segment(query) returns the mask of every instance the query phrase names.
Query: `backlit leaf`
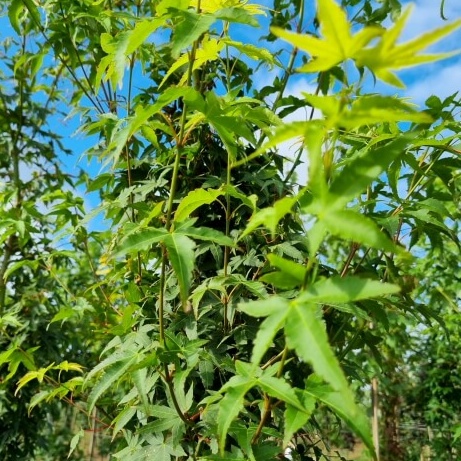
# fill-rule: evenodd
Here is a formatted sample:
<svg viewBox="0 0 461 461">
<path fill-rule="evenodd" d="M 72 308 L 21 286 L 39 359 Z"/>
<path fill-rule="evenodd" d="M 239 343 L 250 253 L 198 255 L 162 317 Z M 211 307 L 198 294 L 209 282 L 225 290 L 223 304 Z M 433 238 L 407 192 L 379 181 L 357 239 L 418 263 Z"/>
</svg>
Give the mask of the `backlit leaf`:
<svg viewBox="0 0 461 461">
<path fill-rule="evenodd" d="M 324 216 L 321 221 L 331 234 L 344 239 L 363 244 L 363 245 L 391 252 L 395 252 L 397 248 L 393 241 L 383 233 L 375 222 L 371 219 L 359 213 L 352 210 L 331 211 Z"/>
<path fill-rule="evenodd" d="M 347 164 L 335 178 L 331 185 L 328 196 L 328 209 L 341 207 L 364 192 L 367 186 L 384 171 L 385 171 L 394 160 L 404 153 L 409 141 L 406 137 L 402 136 L 397 139 L 377 149 L 364 151 L 359 157 Z"/>
</svg>

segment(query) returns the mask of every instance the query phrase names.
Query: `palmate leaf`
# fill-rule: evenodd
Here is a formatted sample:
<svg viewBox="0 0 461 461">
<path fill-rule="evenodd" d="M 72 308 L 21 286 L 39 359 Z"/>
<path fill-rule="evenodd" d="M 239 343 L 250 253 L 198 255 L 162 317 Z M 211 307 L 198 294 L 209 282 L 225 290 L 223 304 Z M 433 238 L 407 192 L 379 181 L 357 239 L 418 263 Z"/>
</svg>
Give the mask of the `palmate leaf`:
<svg viewBox="0 0 461 461">
<path fill-rule="evenodd" d="M 340 238 L 363 244 L 363 245 L 382 250 L 391 252 L 395 252 L 399 249 L 391 239 L 385 234 L 381 230 L 373 220 L 353 210 L 340 210 L 338 211 L 332 211 L 322 216 L 320 221 L 331 234 Z"/>
<path fill-rule="evenodd" d="M 240 239 L 247 235 L 260 226 L 266 227 L 271 233 L 272 237 L 275 236 L 277 227 L 281 219 L 287 214 L 291 212 L 291 210 L 296 202 L 296 197 L 285 197 L 273 203 L 275 204 L 271 207 L 265 208 L 258 211 L 253 215 L 243 233 L 241 234 Z"/>
<path fill-rule="evenodd" d="M 180 21 L 177 25 L 173 37 L 171 53 L 173 58 L 177 58 L 182 50 L 188 47 L 204 33 L 209 31 L 210 27 L 216 20 L 215 16 L 205 13 L 196 13 L 190 10 L 182 11 L 178 10 L 176 16 Z"/>
<path fill-rule="evenodd" d="M 280 270 L 278 271 L 265 274 L 258 280 L 263 282 L 270 283 L 277 287 L 284 289 L 290 289 L 302 285 L 306 274 L 306 268 L 301 264 L 286 259 L 274 254 L 268 255 L 268 259 L 272 266 Z"/>
<path fill-rule="evenodd" d="M 417 123 L 429 123 L 433 121 L 432 117 L 426 112 L 419 112 L 415 108 L 396 97 L 392 97 L 377 95 L 362 96 L 351 102 L 351 104 L 345 104 L 340 96 L 321 96 L 307 93 L 303 93 L 304 98 L 312 106 L 321 110 L 326 118 L 326 126 L 350 129 L 356 128 L 365 125 L 370 125 L 385 122 L 392 122 L 407 121 Z"/>
<path fill-rule="evenodd" d="M 414 66 L 419 64 L 431 62 L 447 58 L 459 53 L 458 51 L 447 53 L 420 55 L 419 53 L 425 49 L 430 45 L 438 41 L 461 26 L 461 20 L 458 20 L 420 36 L 405 43 L 397 43 L 411 11 L 410 6 L 400 17 L 393 26 L 386 31 L 377 45 L 370 48 L 360 50 L 356 55 L 356 62 L 358 66 L 365 66 L 372 70 L 377 77 L 385 82 L 398 87 L 405 87 L 401 81 L 391 70 L 398 70 Z"/>
<path fill-rule="evenodd" d="M 264 355 L 271 346 L 274 338 L 278 331 L 284 326 L 289 310 L 288 308 L 277 311 L 269 316 L 263 321 L 259 327 L 255 338 L 253 342 L 253 348 L 251 360 L 255 367 L 259 365 Z"/>
<path fill-rule="evenodd" d="M 317 38 L 311 35 L 294 33 L 275 27 L 270 29 L 275 35 L 292 44 L 296 47 L 308 53 L 315 59 L 310 62 L 298 70 L 302 72 L 316 72 L 325 71 L 335 66 L 345 60 L 354 57 L 358 51 L 368 44 L 373 39 L 382 34 L 382 30 L 377 27 L 366 27 L 353 36 L 351 32 L 346 13 L 343 9 L 339 7 L 335 1 L 331 0 L 318 0 L 318 16 L 322 38 Z"/>
<path fill-rule="evenodd" d="M 114 37 L 108 33 L 101 34 L 101 46 L 108 56 L 99 63 L 95 82 L 96 92 L 99 88 L 105 71 L 106 73 L 106 79 L 110 79 L 114 87 L 118 85 L 121 87 L 128 57 L 142 45 L 152 33 L 165 24 L 166 18 L 159 18 L 155 19 L 146 19 L 138 21 L 133 29 L 121 32 Z"/>
<path fill-rule="evenodd" d="M 304 407 L 299 400 L 294 389 L 283 378 L 279 378 L 271 376 L 262 376 L 258 378 L 257 385 L 265 392 L 270 396 L 282 401 L 288 404 L 301 411 L 304 411 Z"/>
<path fill-rule="evenodd" d="M 299 410 L 297 407 L 290 406 L 292 405 L 287 405 L 284 414 L 284 429 L 283 446 L 286 447 L 289 443 L 295 433 L 305 425 L 314 411 L 315 409 L 316 399 L 310 396 L 305 395 L 303 401 L 303 410 Z"/>
<path fill-rule="evenodd" d="M 224 46 L 224 43 L 205 37 L 202 42 L 202 47 L 196 50 L 192 67 L 192 71 L 195 71 L 202 67 L 206 62 L 216 60 L 219 58 L 219 54 Z M 159 86 L 159 88 L 163 86 L 170 76 L 170 75 L 183 66 L 190 63 L 191 58 L 189 54 L 183 54 L 171 67 L 165 75 Z M 186 71 L 181 78 L 178 85 L 183 85 L 186 83 L 188 72 Z"/>
<path fill-rule="evenodd" d="M 114 254 L 114 258 L 115 257 L 128 253 L 132 253 L 149 249 L 153 244 L 158 243 L 163 241 L 169 233 L 166 229 L 162 228 L 149 228 L 128 236 L 122 240 L 117 250 Z"/>
<path fill-rule="evenodd" d="M 126 406 L 112 421 L 113 428 L 112 433 L 112 441 L 117 434 L 121 431 L 136 413 L 138 409 L 134 406 Z"/>
</svg>

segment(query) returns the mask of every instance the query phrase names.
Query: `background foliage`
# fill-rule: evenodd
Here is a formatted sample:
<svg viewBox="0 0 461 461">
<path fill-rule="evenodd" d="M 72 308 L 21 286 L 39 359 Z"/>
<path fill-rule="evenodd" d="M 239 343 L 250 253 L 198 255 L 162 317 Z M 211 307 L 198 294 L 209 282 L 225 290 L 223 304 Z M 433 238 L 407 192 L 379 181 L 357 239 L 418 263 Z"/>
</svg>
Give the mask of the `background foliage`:
<svg viewBox="0 0 461 461">
<path fill-rule="evenodd" d="M 370 383 L 379 383 L 381 424 L 380 459 L 416 459 L 426 450 L 439 459 L 457 459 L 460 430 L 457 396 L 459 268 L 459 98 L 431 96 L 422 112 L 405 99 L 368 92 L 373 78 L 403 88 L 395 71 L 452 55 L 423 54 L 426 48 L 460 26 L 459 20 L 408 42 L 400 40 L 410 11 L 393 2 L 318 0 L 315 11 L 302 0 L 288 3 L 276 0 L 270 8 L 238 0 L 125 1 L 16 0 L 0 3 L 16 35 L 3 39 L 1 67 L 0 258 L 0 453 L 3 459 L 57 459 L 192 460 L 346 459 L 340 448 L 356 438 L 364 444 L 363 460 L 376 456 L 370 428 Z M 100 168 L 69 174 L 63 166 L 69 153 L 55 127 L 70 112 L 79 119 L 79 131 L 92 142 L 85 155 Z M 287 85 L 301 73 L 317 90 L 291 95 Z M 88 212 L 80 191 L 100 193 L 99 207 Z M 256 45 L 244 39 L 270 21 L 268 32 Z M 103 221 L 104 231 L 95 231 L 94 221 Z"/>
</svg>

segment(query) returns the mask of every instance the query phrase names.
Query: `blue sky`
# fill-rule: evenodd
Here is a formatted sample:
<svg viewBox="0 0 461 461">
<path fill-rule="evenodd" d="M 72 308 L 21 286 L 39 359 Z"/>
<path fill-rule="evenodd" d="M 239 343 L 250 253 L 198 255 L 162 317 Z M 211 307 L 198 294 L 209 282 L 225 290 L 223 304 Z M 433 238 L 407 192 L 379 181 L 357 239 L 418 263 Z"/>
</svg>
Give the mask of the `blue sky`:
<svg viewBox="0 0 461 461">
<path fill-rule="evenodd" d="M 368 90 L 372 92 L 377 92 L 407 96 L 423 108 L 425 99 L 434 93 L 443 98 L 461 89 L 461 59 L 459 55 L 450 59 L 404 71 L 399 74 L 408 87 L 402 91 L 379 82 L 375 85 L 370 84 Z M 78 167 L 85 169 L 92 175 L 98 174 L 100 168 L 94 160 L 90 165 L 81 155 L 94 143 L 96 138 L 86 139 L 80 135 L 74 136 L 80 122 L 77 116 L 67 120 L 55 119 L 55 128 L 64 138 L 64 143 L 75 153 L 70 157 L 61 158 L 66 170 L 74 174 L 78 171 Z M 442 26 L 447 23 L 439 15 L 440 0 L 417 0 L 404 33 L 404 40 L 413 38 L 429 30 Z M 283 46 L 287 51 L 281 56 L 288 56 L 291 47 L 285 42 L 268 43 L 259 41 L 259 36 L 268 34 L 268 18 L 261 18 L 261 27 L 257 29 L 232 25 L 236 39 L 268 47 L 272 51 L 279 51 Z M 302 91 L 312 92 L 314 87 L 313 82 L 307 75 L 299 75 L 291 79 L 286 92 L 300 97 Z M 436 45 L 431 51 L 450 51 L 461 47 L 461 30 L 459 30 Z M 445 0 L 445 16 L 451 21 L 461 18 L 461 2 L 457 0 Z M 258 87 L 271 83 L 275 73 L 282 74 L 280 70 L 274 69 L 272 73 L 265 69 L 261 69 L 255 80 Z M 0 37 L 4 38 L 13 33 L 12 29 L 9 25 L 6 18 L 0 18 Z M 98 202 L 98 194 L 85 195 L 85 200 L 89 208 L 95 207 Z M 273 0 L 262 0 L 255 2 L 270 8 Z M 312 15 L 306 12 L 307 21 L 312 21 Z M 293 117 L 303 116 L 298 114 Z"/>
</svg>

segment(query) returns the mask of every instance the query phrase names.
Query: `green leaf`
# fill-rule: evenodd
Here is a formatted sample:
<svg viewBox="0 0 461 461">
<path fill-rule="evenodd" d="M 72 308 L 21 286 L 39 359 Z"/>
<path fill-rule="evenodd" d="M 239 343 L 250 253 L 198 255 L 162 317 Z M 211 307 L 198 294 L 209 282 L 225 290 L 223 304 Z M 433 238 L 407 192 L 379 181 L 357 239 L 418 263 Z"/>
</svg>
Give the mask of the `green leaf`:
<svg viewBox="0 0 461 461">
<path fill-rule="evenodd" d="M 192 276 L 192 272 L 194 268 L 195 258 L 194 247 L 195 249 L 195 243 L 189 238 L 184 235 L 174 233 L 170 233 L 163 240 L 168 252 L 168 258 L 171 263 L 178 280 L 181 300 L 183 308 L 186 308 L 187 300 L 189 293 Z"/>
<path fill-rule="evenodd" d="M 126 253 L 132 253 L 136 252 L 143 251 L 150 248 L 153 244 L 158 243 L 164 241 L 169 234 L 166 229 L 162 228 L 150 228 L 141 231 L 137 233 L 130 235 L 121 241 L 117 250 L 114 254 L 114 257 L 116 257 Z"/>
<path fill-rule="evenodd" d="M 338 277 L 325 278 L 317 282 L 309 287 L 299 295 L 298 300 L 305 302 L 325 303 L 326 304 L 346 303 L 354 301 L 378 297 L 399 292 L 401 288 L 397 285 L 352 276 L 348 277 Z"/>
<path fill-rule="evenodd" d="M 273 272 L 263 275 L 259 280 L 267 283 L 271 283 L 280 288 L 290 289 L 303 284 L 306 273 L 306 268 L 302 265 L 293 261 L 288 260 L 275 254 L 269 254 L 268 259 L 272 266 L 276 267 L 281 272 Z"/>
<path fill-rule="evenodd" d="M 330 345 L 323 321 L 320 319 L 319 310 L 316 304 L 307 303 L 298 298 L 290 302 L 290 311 L 285 324 L 285 334 L 288 347 L 295 350 L 301 359 L 311 364 L 315 372 L 329 383 L 336 390 L 340 393 L 345 402 L 352 406 L 354 401 L 354 397 L 338 361 L 334 354 Z"/>
<path fill-rule="evenodd" d="M 361 438 L 373 454 L 374 448 L 370 431 L 369 419 L 359 407 L 355 403 L 351 403 L 344 399 L 342 393 L 334 390 L 329 386 L 324 384 L 319 383 L 318 377 L 314 375 L 307 380 L 304 392 L 309 396 L 314 398 L 326 404 L 348 424 Z"/>
<path fill-rule="evenodd" d="M 176 27 L 173 36 L 171 54 L 174 59 L 177 59 L 181 51 L 189 46 L 204 33 L 209 31 L 211 26 L 215 21 L 215 16 L 204 13 L 197 14 L 191 11 L 178 11 L 177 17 L 180 19 Z"/>
<path fill-rule="evenodd" d="M 271 345 L 275 336 L 280 329 L 284 326 L 289 309 L 279 309 L 267 317 L 260 325 L 253 343 L 253 348 L 251 361 L 256 366 L 258 366 L 264 355 Z"/>
<path fill-rule="evenodd" d="M 243 312 L 251 316 L 256 317 L 263 317 L 271 315 L 280 312 L 287 312 L 289 308 L 289 303 L 287 299 L 277 296 L 272 296 L 267 299 L 238 304 L 238 309 Z"/>
<path fill-rule="evenodd" d="M 391 239 L 384 234 L 373 220 L 352 210 L 343 210 L 341 211 L 333 211 L 323 216 L 321 221 L 326 227 L 330 233 L 341 238 L 382 250 L 391 252 L 395 252 L 398 248 Z"/>
<path fill-rule="evenodd" d="M 224 452 L 225 442 L 227 433 L 232 422 L 244 407 L 244 397 L 254 384 L 254 380 L 247 378 L 242 384 L 228 389 L 226 393 L 219 403 L 219 408 L 217 420 L 218 426 L 219 447 L 222 455 Z"/>
<path fill-rule="evenodd" d="M 137 407 L 131 406 L 126 406 L 116 417 L 112 422 L 113 427 L 112 431 L 113 435 L 112 436 L 112 441 L 121 429 L 122 430 L 137 412 Z"/>
<path fill-rule="evenodd" d="M 228 194 L 232 197 L 239 199 L 242 203 L 252 209 L 252 211 L 255 211 L 257 207 L 257 202 L 258 198 L 257 195 L 253 194 L 249 196 L 246 195 L 237 190 L 235 186 L 229 185 L 224 185 L 223 190 L 223 192 Z"/>
<path fill-rule="evenodd" d="M 183 235 L 191 237 L 197 240 L 201 240 L 213 242 L 225 246 L 234 247 L 235 245 L 233 240 L 220 231 L 211 228 L 205 227 L 188 227 L 182 228 L 182 227 L 174 232 L 178 235 Z"/>
<path fill-rule="evenodd" d="M 332 0 L 318 0 L 318 8 L 317 17 L 319 21 L 321 34 L 323 39 L 317 38 L 308 34 L 299 34 L 287 31 L 273 26 L 271 30 L 275 35 L 292 44 L 293 46 L 309 53 L 313 59 L 312 61 L 302 67 L 299 71 L 304 72 L 316 72 L 325 71 L 350 58 L 354 58 L 358 51 L 368 44 L 374 38 L 382 34 L 382 30 L 377 27 L 367 27 L 358 32 L 354 37 L 351 33 L 350 27 L 345 10 L 340 7 Z"/>
<path fill-rule="evenodd" d="M 26 8 L 32 19 L 32 23 L 34 24 L 35 28 L 39 28 L 41 24 L 41 18 L 40 13 L 36 5 L 33 0 L 22 0 L 23 4 L 27 7 Z"/>
<path fill-rule="evenodd" d="M 232 40 L 230 38 L 224 37 L 222 40 L 222 42 L 231 47 L 235 48 L 243 54 L 247 56 L 251 59 L 258 61 L 265 61 L 271 65 L 275 65 L 276 63 L 274 56 L 270 51 L 264 48 L 250 44 L 243 43 Z"/>
<path fill-rule="evenodd" d="M 315 408 L 315 399 L 311 398 L 304 398 L 303 410 L 300 410 L 296 407 L 287 404 L 284 414 L 284 426 L 283 447 L 286 447 L 290 442 L 294 434 L 305 425 L 310 418 Z"/>
<path fill-rule="evenodd" d="M 67 458 L 69 458 L 77 447 L 80 441 L 84 436 L 84 432 L 83 429 L 80 429 L 72 438 L 70 443 L 70 447 L 69 452 L 67 456 Z"/>
<path fill-rule="evenodd" d="M 405 43 L 400 43 L 399 39 L 410 13 L 411 9 L 410 6 L 400 17 L 393 26 L 386 30 L 382 36 L 382 39 L 373 47 L 360 50 L 356 55 L 357 63 L 358 66 L 366 66 L 373 71 L 378 78 L 392 85 L 399 87 L 404 87 L 403 83 L 390 70 L 397 70 L 414 66 L 419 64 L 431 62 L 450 57 L 459 52 L 446 53 L 423 55 L 418 54 L 432 44 L 461 27 L 461 19 L 422 35 Z"/>
<path fill-rule="evenodd" d="M 17 34 L 21 34 L 19 17 L 23 13 L 24 9 L 24 2 L 21 0 L 12 0 L 8 8 L 8 16 L 11 24 L 13 28 Z"/>
<path fill-rule="evenodd" d="M 327 201 L 328 211 L 332 208 L 339 208 L 358 196 L 366 190 L 367 186 L 371 184 L 382 172 L 386 170 L 393 161 L 403 154 L 409 142 L 408 137 L 400 136 L 399 138 L 380 148 L 371 150 L 366 150 L 357 158 L 347 164 L 335 178 L 332 183 L 329 192 Z"/>
<path fill-rule="evenodd" d="M 71 307 L 62 307 L 53 317 L 50 322 L 50 324 L 61 320 L 64 321 L 69 319 L 75 316 L 76 315 L 76 311 Z"/>
<path fill-rule="evenodd" d="M 296 197 L 285 197 L 275 202 L 276 203 L 271 207 L 265 208 L 258 211 L 252 216 L 247 226 L 239 239 L 241 239 L 253 231 L 260 226 L 263 226 L 269 229 L 273 238 L 275 237 L 277 227 L 281 219 L 287 214 L 291 212 L 291 210 L 296 202 Z"/>
<path fill-rule="evenodd" d="M 257 383 L 262 390 L 272 397 L 281 400 L 299 410 L 304 412 L 304 407 L 299 400 L 294 389 L 282 378 L 280 378 L 269 376 L 262 376 L 258 379 Z"/>
<path fill-rule="evenodd" d="M 38 266 L 40 261 L 36 260 L 31 261 L 29 260 L 22 260 L 13 263 L 9 265 L 7 270 L 4 273 L 3 277 L 5 281 L 7 281 L 10 275 L 19 269 L 25 266 L 29 267 L 33 270 L 35 270 Z"/>
<path fill-rule="evenodd" d="M 237 23 L 249 25 L 255 27 L 260 27 L 259 21 L 255 19 L 252 14 L 260 14 L 260 11 L 256 10 L 256 12 L 246 11 L 246 7 L 245 3 L 241 3 L 236 7 L 223 8 L 216 11 L 214 15 L 217 19 L 219 19 L 233 23 Z M 249 4 L 248 7 L 253 7 L 258 8 L 260 5 L 255 5 Z"/>
<path fill-rule="evenodd" d="M 202 189 L 195 189 L 187 194 L 187 196 L 182 199 L 175 213 L 174 221 L 178 222 L 182 221 L 190 216 L 190 214 L 198 208 L 203 205 L 208 205 L 214 202 L 219 196 L 223 195 L 223 191 L 218 189 L 219 190 L 209 189 L 208 190 Z"/>
<path fill-rule="evenodd" d="M 112 386 L 123 376 L 133 363 L 135 363 L 136 357 L 132 356 L 118 361 L 110 366 L 105 368 L 104 372 L 99 380 L 96 384 L 92 389 L 88 397 L 88 411 L 91 412 L 100 396 L 107 390 Z"/>
</svg>

